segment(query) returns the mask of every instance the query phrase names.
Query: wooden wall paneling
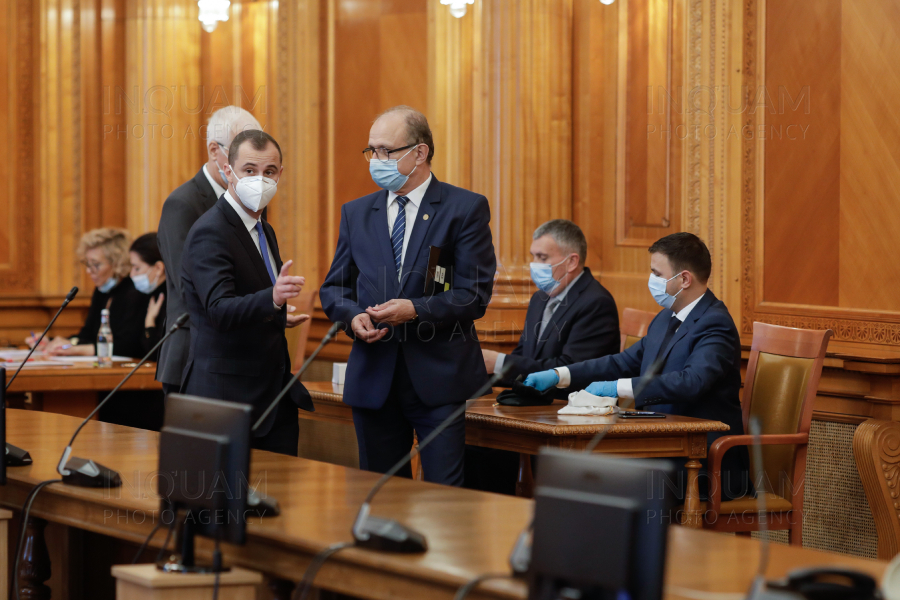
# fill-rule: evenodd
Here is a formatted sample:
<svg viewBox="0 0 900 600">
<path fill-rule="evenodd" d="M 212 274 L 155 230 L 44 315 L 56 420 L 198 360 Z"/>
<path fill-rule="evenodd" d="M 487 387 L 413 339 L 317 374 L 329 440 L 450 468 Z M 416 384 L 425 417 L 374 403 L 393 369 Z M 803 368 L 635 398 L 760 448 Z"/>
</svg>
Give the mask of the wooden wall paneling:
<svg viewBox="0 0 900 600">
<path fill-rule="evenodd" d="M 98 74 L 101 87 L 101 130 L 99 156 L 102 166 L 98 193 L 100 199 L 89 199 L 86 205 L 86 227 L 93 228 L 102 225 L 112 225 L 122 227 L 126 225 L 124 192 L 126 188 L 126 140 L 128 136 L 127 107 L 122 97 L 126 89 L 126 77 L 125 0 L 94 0 L 94 9 L 99 11 L 99 31 L 100 41 Z"/>
<path fill-rule="evenodd" d="M 900 4 L 888 0 L 870 0 L 864 3 L 844 2 L 841 21 L 840 68 L 831 67 L 840 74 L 840 193 L 839 280 L 826 277 L 830 286 L 839 288 L 839 306 L 848 308 L 899 312 L 897 298 L 900 294 L 900 278 L 884 275 L 894 270 L 892 257 L 896 254 L 896 232 L 900 231 L 900 210 L 897 200 L 900 195 L 900 118 L 892 100 L 900 90 L 900 79 L 896 67 L 900 58 L 900 47 L 896 35 L 900 22 Z M 819 276 L 827 273 L 816 269 Z"/>
<path fill-rule="evenodd" d="M 492 227 L 502 294 L 512 293 L 511 286 L 520 290 L 518 301 L 526 302 L 532 290 L 528 273 L 530 236 L 538 225 L 552 218 L 572 218 L 572 54 L 573 0 L 542 0 L 526 3 L 510 3 L 497 0 L 486 0 L 476 5 L 476 72 L 474 91 L 472 188 L 488 196 L 492 206 Z"/>
<path fill-rule="evenodd" d="M 440 180 L 467 189 L 472 189 L 472 155 L 473 81 L 474 26 L 476 18 L 473 11 L 463 18 L 454 18 L 446 7 L 436 2 L 427 2 L 428 28 L 428 88 L 427 113 L 435 144 L 435 154 L 432 166 L 433 171 Z"/>
<path fill-rule="evenodd" d="M 664 235 L 679 230 L 681 218 L 681 170 L 682 148 L 689 135 L 683 123 L 685 104 L 683 79 L 684 39 L 684 2 L 680 0 L 654 0 L 647 3 L 623 1 L 619 7 L 619 122 L 618 129 L 619 143 L 617 201 L 617 242 L 621 245 L 645 247 Z"/>
<path fill-rule="evenodd" d="M 191 107 L 191 98 L 196 100 L 200 85 L 200 30 L 196 3 L 189 0 L 142 0 L 128 7 L 126 30 L 128 43 L 126 51 L 127 75 L 127 89 L 133 96 L 127 112 L 128 136 L 126 143 L 127 169 L 126 199 L 128 228 L 135 235 L 157 230 L 161 205 L 169 192 L 196 174 L 201 120 L 200 114 Z"/>
<path fill-rule="evenodd" d="M 765 88 L 759 92 L 755 104 L 761 113 L 761 125 L 755 132 L 765 147 L 765 188 L 763 301 L 826 306 L 837 306 L 839 299 L 839 240 L 841 149 L 841 0 L 826 0 L 810 3 L 799 0 L 767 3 Z M 794 139 L 788 136 L 794 130 Z"/>
<path fill-rule="evenodd" d="M 35 6 L 28 0 L 3 0 L 0 4 L 0 35 L 3 39 L 1 52 L 5 60 L 0 60 L 0 130 L 3 140 L 0 144 L 0 179 L 4 185 L 4 192 L 9 199 L 0 210 L 0 289 L 4 295 L 20 296 L 35 293 L 39 284 L 37 269 L 39 247 L 37 243 L 39 208 L 35 195 L 37 178 L 35 153 L 39 145 L 35 135 L 37 120 L 32 100 L 35 96 L 36 70 L 32 68 L 39 27 Z"/>
<path fill-rule="evenodd" d="M 63 295 L 74 283 L 83 281 L 80 265 L 73 251 L 83 231 L 82 163 L 83 143 L 83 126 L 81 88 L 80 0 L 41 0 L 39 4 L 40 18 L 40 71 L 38 87 L 38 105 L 40 109 L 38 179 L 38 200 L 40 219 L 40 286 L 38 292 L 43 295 Z"/>
<path fill-rule="evenodd" d="M 278 45 L 269 48 L 273 69 L 266 93 L 272 108 L 267 120 L 284 153 L 284 171 L 277 196 L 270 213 L 277 230 L 282 256 L 295 261 L 294 274 L 306 276 L 307 289 L 318 288 L 322 281 L 334 247 L 329 237 L 332 229 L 328 216 L 328 199 L 326 194 L 325 172 L 328 162 L 326 148 L 324 119 L 326 108 L 325 71 L 328 9 L 322 0 L 303 0 L 298 2 L 281 2 L 269 15 L 271 30 L 270 41 Z"/>
</svg>

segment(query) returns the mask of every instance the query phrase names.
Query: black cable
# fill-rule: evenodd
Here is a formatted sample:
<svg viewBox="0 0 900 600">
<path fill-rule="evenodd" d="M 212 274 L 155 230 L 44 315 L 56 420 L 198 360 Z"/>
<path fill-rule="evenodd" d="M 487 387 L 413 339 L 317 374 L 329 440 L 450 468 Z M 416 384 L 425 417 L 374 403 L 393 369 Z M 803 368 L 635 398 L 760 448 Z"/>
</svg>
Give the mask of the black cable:
<svg viewBox="0 0 900 600">
<path fill-rule="evenodd" d="M 355 546 L 354 542 L 341 542 L 328 546 L 315 555 L 294 592 L 294 600 L 305 600 L 312 588 L 317 573 L 324 564 L 332 555 L 345 548 Z"/>
<path fill-rule="evenodd" d="M 168 545 L 170 539 L 176 527 L 176 515 L 173 514 L 173 518 L 163 545 L 160 550 L 158 554 L 155 562 L 159 563 L 163 558 Z"/>
<path fill-rule="evenodd" d="M 213 555 L 213 569 L 215 573 L 213 595 L 213 600 L 218 600 L 218 596 L 220 584 L 220 576 L 222 569 L 222 557 L 220 547 L 220 536 L 219 534 L 220 528 L 217 528 L 217 534 L 215 538 L 215 547 Z"/>
<path fill-rule="evenodd" d="M 39 483 L 29 492 L 23 505 L 23 511 L 20 535 L 17 542 L 13 576 L 13 583 L 15 598 L 19 600 L 19 571 L 20 557 L 23 549 L 27 524 L 32 505 L 39 491 L 49 484 L 62 482 L 62 478 L 43 481 Z"/>
<path fill-rule="evenodd" d="M 456 593 L 453 600 L 464 600 L 468 595 L 468 594 L 485 581 L 495 579 L 515 579 L 514 575 L 507 573 L 496 573 L 492 574 L 483 574 L 471 580 L 459 588 Z"/>
<path fill-rule="evenodd" d="M 145 539 L 139 548 L 137 552 L 131 562 L 132 565 L 136 564 L 140 557 L 146 549 L 149 543 L 154 536 L 160 528 L 162 524 L 162 519 L 160 518 L 149 534 Z"/>
</svg>

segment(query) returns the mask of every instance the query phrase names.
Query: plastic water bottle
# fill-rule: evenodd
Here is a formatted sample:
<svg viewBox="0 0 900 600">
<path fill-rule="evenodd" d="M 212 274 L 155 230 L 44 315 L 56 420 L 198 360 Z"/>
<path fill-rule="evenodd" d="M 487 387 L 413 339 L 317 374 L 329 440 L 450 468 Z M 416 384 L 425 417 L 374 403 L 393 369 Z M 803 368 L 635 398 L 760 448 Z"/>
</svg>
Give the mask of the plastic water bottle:
<svg viewBox="0 0 900 600">
<path fill-rule="evenodd" d="M 104 308 L 101 312 L 101 324 L 97 339 L 97 343 L 98 367 L 112 367 L 113 363 L 112 359 L 113 353 L 113 336 L 109 322 L 109 310 Z"/>
</svg>

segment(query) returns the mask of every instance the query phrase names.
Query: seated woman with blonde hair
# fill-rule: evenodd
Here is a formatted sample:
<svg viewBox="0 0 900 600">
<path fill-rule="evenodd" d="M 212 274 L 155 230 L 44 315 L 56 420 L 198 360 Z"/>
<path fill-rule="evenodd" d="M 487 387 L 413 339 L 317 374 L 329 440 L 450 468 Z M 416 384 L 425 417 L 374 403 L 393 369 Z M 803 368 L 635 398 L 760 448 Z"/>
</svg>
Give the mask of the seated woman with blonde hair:
<svg viewBox="0 0 900 600">
<path fill-rule="evenodd" d="M 76 251 L 95 287 L 87 317 L 81 331 L 72 338 L 56 337 L 43 348 L 45 352 L 58 355 L 96 355 L 96 343 L 101 321 L 101 311 L 109 308 L 114 354 L 129 357 L 143 357 L 144 323 L 150 297 L 137 291 L 129 274 L 132 268 L 129 258 L 130 235 L 126 230 L 115 228 L 100 228 L 85 233 L 82 237 Z M 30 337 L 26 341 L 31 347 L 35 340 Z"/>
</svg>

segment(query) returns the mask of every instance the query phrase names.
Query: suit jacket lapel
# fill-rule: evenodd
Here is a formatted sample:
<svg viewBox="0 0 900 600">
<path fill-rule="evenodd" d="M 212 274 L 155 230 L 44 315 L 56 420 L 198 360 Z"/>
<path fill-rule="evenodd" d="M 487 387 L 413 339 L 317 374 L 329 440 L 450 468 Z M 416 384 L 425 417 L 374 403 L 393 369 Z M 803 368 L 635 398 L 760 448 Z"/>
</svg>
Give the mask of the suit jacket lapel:
<svg viewBox="0 0 900 600">
<path fill-rule="evenodd" d="M 415 266 L 417 258 L 430 225 L 434 221 L 437 207 L 441 200 L 441 192 L 440 183 L 433 174 L 432 180 L 425 193 L 418 209 L 415 223 L 407 223 L 407 227 L 412 227 L 403 263 L 403 276 L 401 277 L 404 287 L 410 279 L 408 275 Z M 428 215 L 428 220 L 424 219 L 425 215 Z"/>
<path fill-rule="evenodd" d="M 703 298 L 691 311 L 685 321 L 681 324 L 676 332 L 672 337 L 666 348 L 661 348 L 656 360 L 665 360 L 668 355 L 676 343 L 688 333 L 693 328 L 694 324 L 703 314 L 716 298 L 708 289 Z"/>
<path fill-rule="evenodd" d="M 373 234 L 383 256 L 385 268 L 385 277 L 392 292 L 391 297 L 396 298 L 398 295 L 398 281 L 388 227 L 387 214 L 387 203 L 388 191 L 383 191 L 376 195 L 372 205 L 372 221 L 370 224 L 373 229 Z"/>
<path fill-rule="evenodd" d="M 207 211 L 215 205 L 218 199 L 215 194 L 215 191 L 206 176 L 203 170 L 203 166 L 195 176 L 194 181 L 195 184 L 202 196 L 202 208 L 203 212 Z"/>
<path fill-rule="evenodd" d="M 536 349 L 538 345 L 538 339 L 543 313 L 549 299 L 543 292 L 536 292 L 537 298 L 533 306 L 530 305 L 529 310 L 533 312 L 531 320 L 526 317 L 525 331 L 524 334 L 526 336 L 524 348 L 524 355 L 530 357 L 536 356 Z"/>
<path fill-rule="evenodd" d="M 569 290 L 561 304 L 556 309 L 552 315 L 550 320 L 544 330 L 544 336 L 537 342 L 539 352 L 543 345 L 549 338 L 551 330 L 556 330 L 558 323 L 569 309 L 573 306 L 580 294 L 586 287 L 589 282 L 588 277 L 593 277 L 586 267 L 581 278 L 577 283 L 576 286 Z"/>
<path fill-rule="evenodd" d="M 236 235 L 251 261 L 262 289 L 272 285 L 260 253 L 247 230 L 242 221 L 231 206 L 225 199 L 224 196 L 219 200 L 218 205 L 224 214 L 226 219 L 233 227 Z"/>
</svg>

